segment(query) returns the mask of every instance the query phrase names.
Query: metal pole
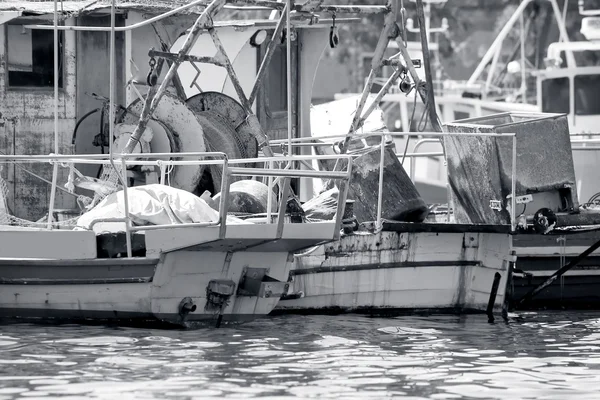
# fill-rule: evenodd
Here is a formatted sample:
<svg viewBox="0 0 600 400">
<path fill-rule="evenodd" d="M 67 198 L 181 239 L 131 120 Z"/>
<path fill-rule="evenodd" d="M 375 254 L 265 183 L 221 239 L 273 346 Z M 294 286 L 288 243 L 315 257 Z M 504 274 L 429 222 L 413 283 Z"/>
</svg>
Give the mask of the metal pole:
<svg viewBox="0 0 600 400">
<path fill-rule="evenodd" d="M 126 236 L 127 254 L 128 258 L 132 258 L 131 232 L 130 229 L 131 227 L 130 222 L 129 208 L 127 183 L 126 168 L 126 158 L 122 156 L 121 160 L 121 164 L 123 173 L 123 191 L 125 214 L 125 230 Z M 115 1 L 113 0 L 113 5 Z"/>
<path fill-rule="evenodd" d="M 54 36 L 53 41 L 54 51 L 53 56 L 54 78 L 54 150 L 55 154 L 59 154 L 59 143 L 58 120 L 58 83 L 59 75 L 58 64 L 59 55 L 58 32 L 58 4 L 57 0 L 54 0 Z M 58 174 L 58 164 L 54 163 L 53 167 L 51 191 L 50 196 L 47 226 L 48 229 L 52 229 L 53 216 Z"/>
<path fill-rule="evenodd" d="M 113 164 L 113 151 L 114 129 L 113 123 L 114 121 L 114 79 L 115 73 L 114 69 L 115 43 L 115 0 L 111 0 L 111 29 L 110 33 L 109 62 L 109 137 L 109 156 L 111 164 Z M 125 179 L 126 181 L 126 168 L 123 169 L 124 186 L 126 186 Z"/>
<path fill-rule="evenodd" d="M 521 14 L 520 19 L 520 41 L 521 47 L 520 51 L 521 57 L 521 87 L 520 89 L 522 93 L 522 103 L 527 104 L 526 94 L 527 95 L 526 70 L 526 65 L 525 42 L 525 27 L 524 16 L 525 15 Z"/>
<path fill-rule="evenodd" d="M 287 49 L 286 53 L 287 75 L 287 108 L 288 114 L 287 118 L 288 138 L 288 155 L 291 156 L 292 154 L 292 107 L 292 76 L 291 53 L 291 34 L 290 11 L 292 4 L 292 0 L 287 0 L 286 13 L 286 45 Z"/>
<path fill-rule="evenodd" d="M 512 136 L 512 164 L 511 185 L 511 189 L 512 193 L 511 200 L 511 231 L 515 232 L 516 226 L 515 218 L 516 210 L 516 175 L 517 153 L 517 143 L 516 136 Z"/>
<path fill-rule="evenodd" d="M 429 110 L 428 111 L 431 125 L 435 131 L 442 132 L 442 128 L 437 115 L 434 93 L 433 80 L 431 70 L 430 56 L 427 37 L 427 33 L 425 29 L 425 18 L 423 8 L 423 0 L 416 0 L 417 12 L 417 16 L 420 29 L 421 42 L 423 57 L 423 66 L 425 70 L 425 74 L 427 86 L 427 102 Z M 409 59 L 404 61 L 410 63 Z"/>
<path fill-rule="evenodd" d="M 268 179 L 268 188 L 267 209 L 267 223 L 269 224 L 271 223 L 272 211 L 273 193 L 272 189 L 273 185 L 273 176 L 269 176 Z M 273 161 L 269 161 L 268 165 L 270 170 L 274 169 L 273 168 Z"/>
<path fill-rule="evenodd" d="M 378 199 L 377 216 L 377 224 L 376 229 L 381 229 L 382 225 L 382 207 L 383 177 L 384 166 L 385 144 L 385 137 L 383 134 L 381 137 L 380 171 L 379 172 Z"/>
</svg>

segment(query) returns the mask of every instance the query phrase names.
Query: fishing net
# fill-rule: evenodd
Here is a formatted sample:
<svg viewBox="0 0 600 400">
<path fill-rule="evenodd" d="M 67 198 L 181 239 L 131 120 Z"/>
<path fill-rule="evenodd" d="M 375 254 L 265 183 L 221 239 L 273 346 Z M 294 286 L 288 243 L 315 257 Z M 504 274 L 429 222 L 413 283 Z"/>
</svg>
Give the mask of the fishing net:
<svg viewBox="0 0 600 400">
<path fill-rule="evenodd" d="M 0 174 L 0 226 L 12 226 L 32 228 L 48 228 L 48 215 L 36 221 L 32 221 L 12 215 L 8 204 L 9 190 L 6 180 Z M 67 182 L 65 185 L 66 190 L 75 196 L 80 209 L 84 210 L 90 207 L 93 200 L 86 196 L 74 194 L 75 181 L 86 187 L 86 178 L 88 186 L 96 184 L 96 180 L 86 177 L 76 170 L 72 164 L 68 164 L 60 163 L 59 165 L 65 168 L 69 168 L 69 174 Z M 54 212 L 52 224 L 53 228 L 66 229 L 71 229 L 76 226 L 80 215 L 64 219 L 60 219 L 59 212 Z M 108 194 L 108 190 L 103 190 L 99 195 L 99 201 Z M 94 190 L 90 186 L 89 190 Z M 25 172 L 30 172 L 24 169 Z"/>
</svg>

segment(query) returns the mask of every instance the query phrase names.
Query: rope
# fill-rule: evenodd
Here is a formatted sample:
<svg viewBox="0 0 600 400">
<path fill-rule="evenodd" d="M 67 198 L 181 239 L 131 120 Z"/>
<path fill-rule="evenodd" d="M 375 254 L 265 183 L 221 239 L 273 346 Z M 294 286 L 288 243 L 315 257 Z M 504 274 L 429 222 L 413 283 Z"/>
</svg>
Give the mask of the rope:
<svg viewBox="0 0 600 400">
<path fill-rule="evenodd" d="M 412 112 L 409 122 L 408 131 L 410 132 L 411 127 L 414 120 L 415 112 L 416 111 L 417 99 L 418 89 L 417 91 L 415 87 L 414 103 L 413 101 L 414 106 Z M 407 136 L 407 138 L 402 158 L 401 164 L 403 165 L 404 163 L 407 152 L 408 149 L 410 136 Z"/>
</svg>

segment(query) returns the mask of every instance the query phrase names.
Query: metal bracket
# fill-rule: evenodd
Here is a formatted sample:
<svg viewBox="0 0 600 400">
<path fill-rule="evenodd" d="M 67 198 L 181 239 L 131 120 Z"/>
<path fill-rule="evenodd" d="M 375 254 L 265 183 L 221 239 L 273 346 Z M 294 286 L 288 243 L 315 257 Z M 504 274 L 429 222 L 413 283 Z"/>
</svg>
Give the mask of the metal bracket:
<svg viewBox="0 0 600 400">
<path fill-rule="evenodd" d="M 257 268 L 245 267 L 243 270 L 238 287 L 237 294 L 239 296 L 247 296 L 263 298 L 278 297 L 288 292 L 289 283 L 280 281 L 267 275 L 269 271 L 269 268 Z"/>
<path fill-rule="evenodd" d="M 201 71 L 198 67 L 194 62 L 190 62 L 190 63 L 192 66 L 197 72 L 193 79 L 191 85 L 190 83 L 190 88 L 194 87 L 194 86 L 198 89 L 200 93 L 203 93 L 203 91 L 199 85 L 197 84 L 197 80 L 199 77 L 201 73 Z"/>
<path fill-rule="evenodd" d="M 463 247 L 466 248 L 475 248 L 479 247 L 479 235 L 476 233 L 466 233 L 464 234 Z"/>
</svg>

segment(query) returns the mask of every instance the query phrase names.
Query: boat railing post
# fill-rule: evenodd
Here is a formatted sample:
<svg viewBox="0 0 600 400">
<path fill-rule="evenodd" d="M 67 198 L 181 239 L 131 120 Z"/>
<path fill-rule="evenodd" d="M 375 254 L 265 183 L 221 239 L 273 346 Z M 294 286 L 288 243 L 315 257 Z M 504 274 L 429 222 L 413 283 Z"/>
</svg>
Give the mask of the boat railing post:
<svg viewBox="0 0 600 400">
<path fill-rule="evenodd" d="M 380 157 L 380 165 L 378 191 L 378 195 L 377 218 L 377 223 L 376 228 L 377 230 L 381 229 L 382 225 L 382 205 L 383 197 L 382 199 L 383 185 L 383 177 L 385 153 L 385 136 L 386 136 L 383 132 L 381 135 L 380 152 L 381 150 Z"/>
<path fill-rule="evenodd" d="M 230 188 L 229 185 L 229 179 L 230 173 L 228 159 L 226 155 L 224 155 L 223 162 L 223 169 L 221 185 L 221 195 L 219 209 L 219 221 L 220 225 L 219 232 L 219 238 L 224 239 L 226 234 L 227 224 L 227 215 L 228 209 Z"/>
<path fill-rule="evenodd" d="M 268 178 L 268 182 L 267 213 L 267 223 L 270 224 L 271 222 L 272 214 L 273 192 L 272 194 L 273 182 L 273 177 L 271 174 Z M 269 170 L 273 170 L 273 162 L 271 159 L 268 164 L 268 166 Z"/>
<path fill-rule="evenodd" d="M 281 187 L 282 187 L 281 201 L 279 205 L 276 234 L 276 238 L 281 238 L 283 234 L 284 223 L 285 217 L 285 213 L 287 206 L 287 199 L 290 193 L 291 188 L 290 183 L 290 177 L 284 177 Z"/>
<path fill-rule="evenodd" d="M 511 190 L 512 194 L 511 199 L 511 232 L 514 232 L 516 228 L 516 220 L 515 216 L 516 212 L 516 174 L 517 152 L 517 141 L 516 134 L 513 134 L 512 139 L 512 162 L 511 185 Z"/>
<path fill-rule="evenodd" d="M 160 183 L 163 185 L 165 185 L 166 175 L 166 168 L 167 166 L 161 161 L 163 160 L 158 160 L 157 163 L 159 167 L 160 171 Z"/>
<path fill-rule="evenodd" d="M 125 214 L 125 230 L 126 236 L 127 254 L 128 258 L 132 257 L 131 232 L 131 223 L 129 211 L 128 190 L 126 171 L 127 171 L 126 159 L 125 155 L 122 155 L 121 159 L 122 175 L 123 191 Z"/>
<path fill-rule="evenodd" d="M 347 198 L 349 189 L 349 184 L 351 179 L 352 171 L 352 158 L 350 155 L 347 159 L 348 164 L 346 173 L 345 177 L 341 178 L 341 181 L 338 188 L 338 202 L 337 207 L 336 214 L 335 226 L 340 228 L 335 231 L 333 240 L 338 240 L 341 235 L 341 226 Z"/>
</svg>

